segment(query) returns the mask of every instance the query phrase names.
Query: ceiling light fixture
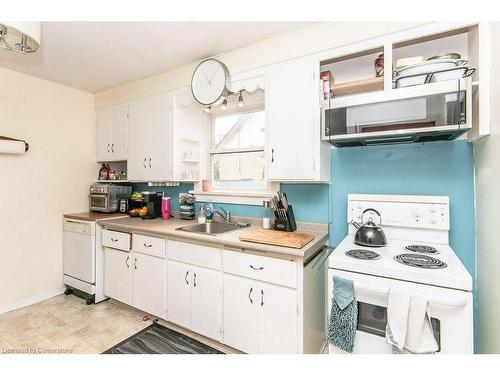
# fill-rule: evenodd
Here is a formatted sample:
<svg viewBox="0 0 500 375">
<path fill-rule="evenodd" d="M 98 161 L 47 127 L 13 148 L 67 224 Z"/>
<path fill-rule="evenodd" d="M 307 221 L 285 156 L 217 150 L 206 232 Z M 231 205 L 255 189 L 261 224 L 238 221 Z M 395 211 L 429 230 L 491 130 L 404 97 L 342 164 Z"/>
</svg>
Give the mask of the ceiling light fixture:
<svg viewBox="0 0 500 375">
<path fill-rule="evenodd" d="M 33 53 L 37 51 L 40 45 L 41 37 L 41 22 L 1 22 L 0 24 L 0 47 L 9 50 L 24 54 Z"/>
<path fill-rule="evenodd" d="M 245 105 L 242 93 L 243 91 L 242 89 L 239 93 L 238 103 L 238 107 L 242 108 Z"/>
<path fill-rule="evenodd" d="M 226 111 L 227 109 L 227 99 L 224 99 L 220 108 L 221 108 L 222 111 Z"/>
</svg>

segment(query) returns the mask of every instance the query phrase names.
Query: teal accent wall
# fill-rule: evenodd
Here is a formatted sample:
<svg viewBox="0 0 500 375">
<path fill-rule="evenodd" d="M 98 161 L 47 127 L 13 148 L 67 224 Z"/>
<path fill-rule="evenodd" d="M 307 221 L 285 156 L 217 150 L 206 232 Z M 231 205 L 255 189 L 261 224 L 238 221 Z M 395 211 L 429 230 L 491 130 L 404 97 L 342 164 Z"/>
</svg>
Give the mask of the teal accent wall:
<svg viewBox="0 0 500 375">
<path fill-rule="evenodd" d="M 326 184 L 281 184 L 281 190 L 287 193 L 287 196 L 293 207 L 296 220 L 302 221 L 328 223 L 329 213 L 329 208 L 328 203 L 330 191 L 330 185 Z M 173 210 L 179 210 L 179 206 L 178 199 L 179 193 L 184 193 L 193 189 L 193 184 L 182 184 L 178 187 L 148 187 L 147 183 L 132 183 L 133 191 L 163 191 L 165 196 L 171 197 L 171 206 Z M 214 204 L 215 209 L 222 206 L 226 209 L 230 210 L 233 216 L 262 217 L 262 207 L 251 205 L 227 204 L 223 204 Z"/>
<path fill-rule="evenodd" d="M 348 148 L 337 148 L 332 151 L 332 178 L 331 195 L 332 213 L 331 240 L 334 245 L 339 243 L 347 233 L 346 215 L 347 211 L 347 193 L 372 194 L 433 195 L 450 196 L 450 244 L 475 280 L 475 217 L 474 194 L 474 168 L 471 142 L 459 141 L 443 142 Z"/>
<path fill-rule="evenodd" d="M 293 208 L 295 217 L 297 221 L 313 222 L 328 223 L 329 213 L 328 201 L 330 189 L 328 184 L 281 184 L 281 191 L 285 192 Z M 213 205 L 216 209 L 221 206 L 231 211 L 231 214 L 235 216 L 258 217 L 262 217 L 262 207 L 251 205 L 229 204 L 217 204 Z"/>
</svg>

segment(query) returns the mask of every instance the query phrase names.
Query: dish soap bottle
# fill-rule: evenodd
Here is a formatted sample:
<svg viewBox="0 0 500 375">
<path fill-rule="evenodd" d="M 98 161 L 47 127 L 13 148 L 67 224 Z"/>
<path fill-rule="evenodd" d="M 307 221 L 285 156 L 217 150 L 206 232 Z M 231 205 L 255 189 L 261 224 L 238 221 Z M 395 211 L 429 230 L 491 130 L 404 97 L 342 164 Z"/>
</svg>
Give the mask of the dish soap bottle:
<svg viewBox="0 0 500 375">
<path fill-rule="evenodd" d="M 198 215 L 198 223 L 202 224 L 206 223 L 206 213 L 204 204 L 201 204 L 200 207 Z"/>
<path fill-rule="evenodd" d="M 206 205 L 205 209 L 205 213 L 206 221 L 207 223 L 211 223 L 213 218 L 214 210 L 213 205 L 211 204 L 207 205 Z"/>
</svg>

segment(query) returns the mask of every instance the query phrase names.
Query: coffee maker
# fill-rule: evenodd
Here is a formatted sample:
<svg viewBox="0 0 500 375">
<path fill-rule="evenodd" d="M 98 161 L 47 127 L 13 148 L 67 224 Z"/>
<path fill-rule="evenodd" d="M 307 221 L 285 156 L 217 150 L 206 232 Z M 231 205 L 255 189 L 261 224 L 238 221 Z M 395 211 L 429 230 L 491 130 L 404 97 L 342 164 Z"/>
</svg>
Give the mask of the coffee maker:
<svg viewBox="0 0 500 375">
<path fill-rule="evenodd" d="M 157 218 L 161 216 L 161 204 L 163 193 L 161 192 L 142 192 L 142 202 L 141 200 L 142 207 L 147 206 L 147 214 L 141 218 L 143 219 L 153 219 Z"/>
</svg>

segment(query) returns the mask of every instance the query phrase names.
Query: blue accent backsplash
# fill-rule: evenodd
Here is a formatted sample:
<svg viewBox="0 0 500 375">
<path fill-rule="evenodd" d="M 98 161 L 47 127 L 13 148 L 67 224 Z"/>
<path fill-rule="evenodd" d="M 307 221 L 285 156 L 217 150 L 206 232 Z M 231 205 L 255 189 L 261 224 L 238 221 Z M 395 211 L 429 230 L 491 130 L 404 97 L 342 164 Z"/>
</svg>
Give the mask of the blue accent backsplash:
<svg viewBox="0 0 500 375">
<path fill-rule="evenodd" d="M 472 144 L 464 140 L 442 142 L 348 148 L 340 148 L 332 150 L 332 180 L 331 193 L 332 210 L 331 241 L 335 246 L 347 235 L 347 197 L 348 193 L 369 194 L 432 195 L 449 196 L 450 205 L 450 244 L 475 280 L 475 217 L 474 194 L 474 172 Z"/>
</svg>

